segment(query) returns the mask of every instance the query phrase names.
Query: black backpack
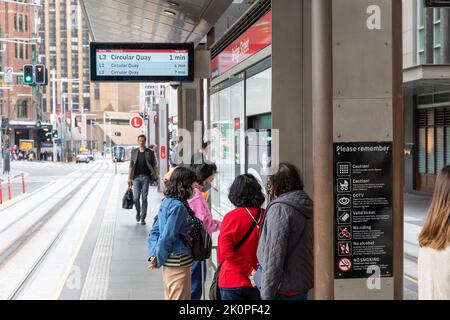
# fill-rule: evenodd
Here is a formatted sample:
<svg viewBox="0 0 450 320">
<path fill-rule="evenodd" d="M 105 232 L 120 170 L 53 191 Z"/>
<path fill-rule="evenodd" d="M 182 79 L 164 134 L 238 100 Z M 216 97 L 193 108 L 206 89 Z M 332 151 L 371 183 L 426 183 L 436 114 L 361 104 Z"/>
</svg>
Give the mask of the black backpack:
<svg viewBox="0 0 450 320">
<path fill-rule="evenodd" d="M 205 229 L 201 220 L 194 216 L 191 216 L 194 221 L 194 226 L 191 232 L 192 242 L 191 248 L 192 252 L 192 256 L 195 261 L 202 261 L 210 258 L 212 249 L 212 240 L 210 235 Z"/>
</svg>

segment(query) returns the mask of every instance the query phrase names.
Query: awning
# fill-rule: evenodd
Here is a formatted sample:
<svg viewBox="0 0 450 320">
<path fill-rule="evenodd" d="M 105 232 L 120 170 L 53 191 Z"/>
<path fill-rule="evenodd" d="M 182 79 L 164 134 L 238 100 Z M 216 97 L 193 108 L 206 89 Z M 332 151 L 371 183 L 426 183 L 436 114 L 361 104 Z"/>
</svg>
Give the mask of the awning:
<svg viewBox="0 0 450 320">
<path fill-rule="evenodd" d="M 404 69 L 403 74 L 403 78 L 404 88 L 410 90 L 416 95 L 431 93 L 435 92 L 450 91 L 450 65 L 419 65 L 410 68 Z"/>
<path fill-rule="evenodd" d="M 233 1 L 229 0 L 173 0 L 169 1 L 161 0 L 110 0 L 106 1 L 96 0 L 79 0 L 88 19 L 92 38 L 97 42 L 176 42 L 180 43 L 189 42 L 199 43 L 206 35 Z"/>
<path fill-rule="evenodd" d="M 50 128 L 52 125 L 49 123 L 44 122 L 38 123 L 37 121 L 31 120 L 9 120 L 8 126 L 17 129 L 33 129 Z"/>
</svg>

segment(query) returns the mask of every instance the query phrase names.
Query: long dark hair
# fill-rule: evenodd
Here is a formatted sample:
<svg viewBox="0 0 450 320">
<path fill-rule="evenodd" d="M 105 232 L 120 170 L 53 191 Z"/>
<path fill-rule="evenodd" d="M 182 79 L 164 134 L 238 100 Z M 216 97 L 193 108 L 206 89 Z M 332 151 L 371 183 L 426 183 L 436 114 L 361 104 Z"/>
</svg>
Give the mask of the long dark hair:
<svg viewBox="0 0 450 320">
<path fill-rule="evenodd" d="M 197 179 L 196 181 L 200 184 L 203 184 L 206 179 L 207 179 L 214 174 L 217 173 L 217 166 L 213 163 L 203 163 L 201 164 L 194 164 L 190 166 L 190 169 L 195 172 Z"/>
<path fill-rule="evenodd" d="M 187 168 L 183 167 L 177 167 L 173 172 L 166 186 L 166 190 L 164 191 L 164 195 L 168 197 L 177 199 L 183 202 L 187 201 L 191 196 L 193 192 L 192 184 L 196 181 L 196 177 L 195 173 L 191 170 Z"/>
<path fill-rule="evenodd" d="M 229 194 L 228 198 L 233 205 L 238 208 L 259 208 L 265 202 L 265 198 L 261 186 L 253 175 L 249 174 L 244 174 L 236 178 L 230 188 Z"/>
<path fill-rule="evenodd" d="M 281 163 L 276 173 L 269 177 L 268 186 L 268 192 L 272 197 L 276 198 L 286 193 L 293 191 L 302 191 L 304 187 L 298 169 L 294 165 L 287 163 Z"/>
</svg>

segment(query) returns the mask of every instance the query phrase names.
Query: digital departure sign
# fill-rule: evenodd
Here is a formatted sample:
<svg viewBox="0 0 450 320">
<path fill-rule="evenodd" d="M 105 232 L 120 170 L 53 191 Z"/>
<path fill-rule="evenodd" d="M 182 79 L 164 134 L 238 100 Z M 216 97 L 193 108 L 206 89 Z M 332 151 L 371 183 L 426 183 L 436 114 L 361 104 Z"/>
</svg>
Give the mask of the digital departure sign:
<svg viewBox="0 0 450 320">
<path fill-rule="evenodd" d="M 96 82 L 169 82 L 173 81 L 180 82 L 191 82 L 194 78 L 194 47 L 193 43 L 184 43 L 180 44 L 166 43 L 91 43 L 90 47 L 91 67 L 91 81 Z"/>
</svg>

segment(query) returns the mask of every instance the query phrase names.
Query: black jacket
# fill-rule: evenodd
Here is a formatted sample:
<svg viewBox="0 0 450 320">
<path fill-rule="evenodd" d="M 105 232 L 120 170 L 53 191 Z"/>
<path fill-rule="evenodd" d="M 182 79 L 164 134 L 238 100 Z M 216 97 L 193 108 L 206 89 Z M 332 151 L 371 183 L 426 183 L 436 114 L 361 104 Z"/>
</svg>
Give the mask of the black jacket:
<svg viewBox="0 0 450 320">
<path fill-rule="evenodd" d="M 152 177 L 153 180 L 157 180 L 158 176 L 157 171 L 157 164 L 155 154 L 151 149 L 146 148 L 144 152 L 145 152 L 145 157 L 146 163 L 151 173 Z M 132 150 L 131 154 L 130 169 L 130 173 L 129 177 L 130 179 L 134 179 L 134 175 L 136 168 L 137 160 L 138 156 L 139 148 L 137 148 Z"/>
</svg>

